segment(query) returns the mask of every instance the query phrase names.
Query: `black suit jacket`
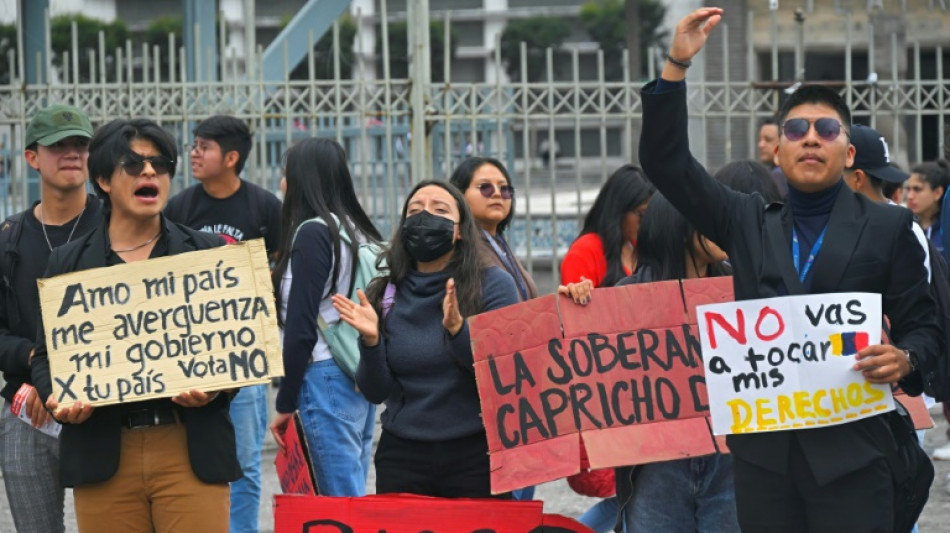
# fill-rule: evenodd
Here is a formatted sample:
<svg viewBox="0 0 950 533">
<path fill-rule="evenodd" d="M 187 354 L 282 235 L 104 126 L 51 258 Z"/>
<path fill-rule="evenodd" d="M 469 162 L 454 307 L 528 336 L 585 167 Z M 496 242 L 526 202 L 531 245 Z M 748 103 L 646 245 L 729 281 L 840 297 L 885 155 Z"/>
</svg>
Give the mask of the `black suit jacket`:
<svg viewBox="0 0 950 533">
<path fill-rule="evenodd" d="M 80 424 L 64 424 L 60 436 L 60 475 L 63 485 L 68 487 L 105 481 L 114 475 L 119 466 L 122 404 L 95 408 L 89 419 Z M 241 477 L 242 472 L 237 460 L 234 428 L 229 415 L 230 395 L 220 393 L 215 400 L 200 408 L 184 408 L 180 410 L 187 434 L 187 445 L 192 468 L 198 478 L 207 483 L 221 483 L 233 481 Z M 80 239 L 54 250 L 50 256 L 45 277 L 106 266 L 109 251 L 105 235 L 107 224 L 102 224 L 97 229 Z M 224 244 L 221 238 L 172 223 L 163 217 L 162 225 L 169 255 L 211 248 Z M 36 349 L 32 362 L 32 377 L 40 397 L 46 399 L 52 392 L 52 387 L 44 326 L 40 316 Z"/>
<path fill-rule="evenodd" d="M 788 205 L 774 204 L 767 207 L 761 196 L 735 192 L 713 179 L 691 155 L 688 147 L 686 92 L 685 87 L 662 93 L 653 93 L 655 81 L 642 89 L 644 116 L 640 145 L 641 163 L 646 175 L 694 226 L 728 253 L 733 270 L 735 298 L 744 300 L 804 293 L 794 268 L 791 255 L 792 212 Z M 922 249 L 912 231 L 913 216 L 909 209 L 874 203 L 844 186 L 838 194 L 829 220 L 823 246 L 814 263 L 810 293 L 863 292 L 882 294 L 883 312 L 891 319 L 893 344 L 913 350 L 922 361 L 936 356 L 942 348 L 941 333 L 935 319 L 936 305 L 929 291 Z M 798 441 L 818 482 L 824 484 L 863 467 L 896 446 L 883 414 L 847 424 L 821 428 L 729 436 L 726 441 L 735 457 L 776 472 L 785 473 L 791 439 Z M 766 210 L 780 210 L 782 235 L 772 235 L 766 228 Z M 908 394 L 921 394 L 922 381 L 916 372 L 900 383 Z M 794 286 L 788 287 L 783 279 L 794 279 Z"/>
</svg>

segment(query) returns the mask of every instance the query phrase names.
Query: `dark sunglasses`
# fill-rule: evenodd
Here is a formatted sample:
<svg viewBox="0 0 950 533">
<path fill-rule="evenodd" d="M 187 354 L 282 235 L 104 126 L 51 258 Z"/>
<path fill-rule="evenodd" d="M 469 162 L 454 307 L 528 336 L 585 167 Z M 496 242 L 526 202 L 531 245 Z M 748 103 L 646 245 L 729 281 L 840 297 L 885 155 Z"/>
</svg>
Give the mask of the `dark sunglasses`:
<svg viewBox="0 0 950 533">
<path fill-rule="evenodd" d="M 120 164 L 126 173 L 131 176 L 137 176 L 143 172 L 146 162 L 150 163 L 153 170 L 158 174 L 169 174 L 175 162 L 163 156 L 154 156 L 145 158 L 129 156 L 125 158 Z"/>
<path fill-rule="evenodd" d="M 495 185 L 487 182 L 481 184 L 476 187 L 484 198 L 491 198 L 495 191 Z M 514 192 L 514 188 L 509 185 L 501 185 L 499 189 L 501 197 L 506 200 L 510 200 L 513 196 Z"/>
<path fill-rule="evenodd" d="M 835 140 L 840 134 L 842 130 L 842 125 L 837 119 L 827 117 L 818 119 L 813 122 L 816 132 L 821 139 L 827 142 Z M 785 137 L 791 141 L 798 141 L 806 136 L 811 126 L 812 122 L 804 118 L 793 118 L 785 121 L 782 126 L 782 130 Z"/>
</svg>

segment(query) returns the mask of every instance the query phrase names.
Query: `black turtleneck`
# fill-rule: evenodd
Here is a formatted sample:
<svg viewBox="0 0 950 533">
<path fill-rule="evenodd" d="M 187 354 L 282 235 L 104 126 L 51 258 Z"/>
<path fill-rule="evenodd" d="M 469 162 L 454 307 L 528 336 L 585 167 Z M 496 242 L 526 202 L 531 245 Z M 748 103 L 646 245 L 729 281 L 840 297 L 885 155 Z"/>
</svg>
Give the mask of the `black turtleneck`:
<svg viewBox="0 0 950 533">
<path fill-rule="evenodd" d="M 821 191 L 809 193 L 799 191 L 790 183 L 787 197 L 793 216 L 793 225 L 799 241 L 799 271 L 803 268 L 815 242 L 827 225 L 835 202 L 840 190 L 844 185 L 843 179 L 839 179 L 835 184 Z M 810 269 L 804 283 L 806 290 L 810 288 L 813 269 Z"/>
</svg>

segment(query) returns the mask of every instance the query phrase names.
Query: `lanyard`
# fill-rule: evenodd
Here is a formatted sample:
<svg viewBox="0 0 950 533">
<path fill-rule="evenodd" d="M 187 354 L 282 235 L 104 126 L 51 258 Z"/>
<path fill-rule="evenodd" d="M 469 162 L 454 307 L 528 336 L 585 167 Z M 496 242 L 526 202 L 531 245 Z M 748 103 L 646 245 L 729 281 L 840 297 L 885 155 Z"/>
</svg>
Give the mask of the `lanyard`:
<svg viewBox="0 0 950 533">
<path fill-rule="evenodd" d="M 796 271 L 799 275 L 800 281 L 803 283 L 823 243 L 823 239 L 827 229 L 827 225 L 823 230 L 814 244 L 809 255 L 806 260 L 804 267 L 800 267 L 800 260 L 799 241 L 794 226 L 792 229 L 792 250 L 793 260 Z"/>
</svg>

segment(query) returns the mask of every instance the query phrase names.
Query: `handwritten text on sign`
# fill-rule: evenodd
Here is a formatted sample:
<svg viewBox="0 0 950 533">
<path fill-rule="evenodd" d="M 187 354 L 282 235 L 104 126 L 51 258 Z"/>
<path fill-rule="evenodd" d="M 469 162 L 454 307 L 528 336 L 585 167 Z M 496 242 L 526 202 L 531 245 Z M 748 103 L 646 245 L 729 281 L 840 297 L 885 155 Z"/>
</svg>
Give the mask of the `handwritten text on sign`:
<svg viewBox="0 0 950 533">
<path fill-rule="evenodd" d="M 596 290 L 589 306 L 576 305 L 566 298 L 543 297 L 473 317 L 469 320 L 477 380 L 492 467 L 492 491 L 498 493 L 575 474 L 580 470 L 580 439 L 584 441 L 592 468 L 648 463 L 725 451 L 714 439 L 707 421 L 708 408 L 700 345 L 693 312 L 697 304 L 732 300 L 731 277 L 708 280 L 674 281 Z"/>
<path fill-rule="evenodd" d="M 832 294 L 797 296 L 708 305 L 697 308 L 713 427 L 715 434 L 758 432 L 835 425 L 871 416 L 894 408 L 890 386 L 867 383 L 862 374 L 852 369 L 857 351 L 867 346 L 880 343 L 881 319 L 881 295 L 861 293 Z"/>
<path fill-rule="evenodd" d="M 54 392 L 59 403 L 81 401 L 95 406 L 169 396 L 193 389 L 209 391 L 266 382 L 283 372 L 269 270 L 262 239 L 234 245 L 110 267 L 87 270 L 38 281 Z"/>
</svg>

